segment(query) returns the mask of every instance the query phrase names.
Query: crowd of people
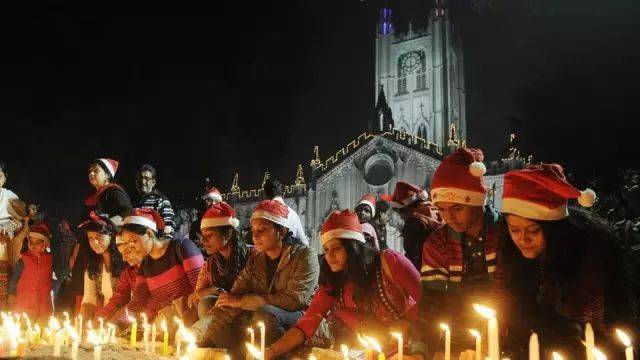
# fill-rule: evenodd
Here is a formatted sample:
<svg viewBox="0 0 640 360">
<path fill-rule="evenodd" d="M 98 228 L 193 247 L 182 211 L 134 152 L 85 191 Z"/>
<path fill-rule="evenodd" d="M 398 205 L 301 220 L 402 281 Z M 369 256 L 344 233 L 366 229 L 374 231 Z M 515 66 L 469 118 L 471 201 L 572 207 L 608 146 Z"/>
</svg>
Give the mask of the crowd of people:
<svg viewBox="0 0 640 360">
<path fill-rule="evenodd" d="M 531 330 L 538 334 L 543 350 L 559 350 L 571 358 L 584 357 L 583 335 L 585 326 L 591 323 L 601 348 L 620 359 L 623 348 L 616 345 L 612 330 L 620 327 L 637 336 L 639 321 L 638 247 L 608 223 L 587 208 L 595 204 L 596 194 L 590 190 L 579 191 L 567 181 L 560 164 L 539 164 L 506 173 L 500 212 L 488 205 L 482 151 L 461 147 L 443 159 L 432 178 L 430 191 L 400 180 L 391 195 L 365 194 L 353 208 L 331 211 L 319 234 L 322 255 L 309 246 L 310 234 L 305 230 L 297 213 L 282 199 L 282 184 L 274 178 L 264 182 L 264 199 L 254 208 L 247 233 L 241 231 L 235 211 L 213 186 L 202 196 L 203 207 L 196 225 L 186 229 L 167 196 L 158 190 L 156 168 L 144 164 L 136 174 L 139 199 L 135 202 L 115 180 L 119 162 L 100 157 L 88 165 L 88 181 L 96 191 L 84 201 L 87 214 L 77 227 L 53 216 L 39 218 L 37 206 L 23 202 L 5 186 L 9 173 L 6 164 L 0 164 L 0 308 L 29 314 L 31 318 L 45 321 L 52 313 L 64 310 L 83 315 L 85 319 L 102 318 L 117 324 L 123 335 L 130 331 L 128 317 L 143 314 L 153 323 L 179 316 L 194 334 L 200 346 L 224 348 L 241 357 L 248 327 L 262 321 L 266 328 L 265 359 L 285 358 L 304 347 L 358 346 L 358 334 L 373 334 L 384 342 L 384 348 L 392 358 L 398 351 L 389 331 L 405 333 L 404 357 L 428 360 L 443 349 L 443 336 L 437 325 L 444 322 L 454 329 L 483 328 L 471 305 L 478 302 L 496 309 L 500 320 L 501 349 L 513 359 L 525 358 Z M 474 348 L 474 340 L 466 330 L 452 333 L 452 347 L 458 351 Z M 389 223 L 392 211 L 402 219 L 402 228 L 395 235 Z"/>
</svg>

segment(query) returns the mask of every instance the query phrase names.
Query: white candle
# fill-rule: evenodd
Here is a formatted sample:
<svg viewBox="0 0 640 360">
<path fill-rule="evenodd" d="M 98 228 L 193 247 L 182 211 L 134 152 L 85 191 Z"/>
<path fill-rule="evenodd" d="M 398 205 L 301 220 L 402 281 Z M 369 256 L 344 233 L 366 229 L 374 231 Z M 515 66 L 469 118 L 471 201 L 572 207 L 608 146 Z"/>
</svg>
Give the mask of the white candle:
<svg viewBox="0 0 640 360">
<path fill-rule="evenodd" d="M 500 360 L 499 339 L 498 323 L 495 310 L 479 304 L 474 304 L 473 306 L 476 311 L 483 316 L 488 319 L 488 351 L 489 359 L 494 360 Z"/>
<path fill-rule="evenodd" d="M 538 337 L 536 333 L 534 331 L 531 335 L 529 345 L 529 360 L 540 360 L 539 345 Z"/>
<path fill-rule="evenodd" d="M 397 359 L 399 360 L 403 360 L 403 336 L 401 332 L 394 332 L 390 333 L 396 338 L 397 342 L 398 351 L 397 354 Z"/>
<path fill-rule="evenodd" d="M 94 348 L 94 360 L 100 360 L 101 358 L 101 345 L 96 345 Z"/>
<path fill-rule="evenodd" d="M 341 344 L 341 351 L 343 355 L 343 360 L 349 360 L 349 350 L 346 344 Z"/>
<path fill-rule="evenodd" d="M 101 317 L 98 318 L 99 324 L 99 335 L 101 339 L 103 338 L 104 324 L 104 319 Z"/>
<path fill-rule="evenodd" d="M 590 323 L 587 323 L 585 327 L 585 334 L 586 350 L 586 354 L 587 360 L 594 360 L 594 354 L 593 349 L 595 348 L 595 344 L 594 335 L 593 329 Z"/>
<path fill-rule="evenodd" d="M 94 330 L 93 331 L 92 329 L 88 331 L 87 337 L 89 342 L 94 345 L 94 360 L 100 360 L 101 356 L 101 338 L 96 334 Z"/>
<path fill-rule="evenodd" d="M 151 332 L 152 349 L 152 353 L 155 353 L 156 351 L 156 341 L 157 331 L 155 323 L 152 325 Z"/>
<path fill-rule="evenodd" d="M 264 359 L 265 351 L 265 336 L 266 330 L 265 325 L 263 322 L 259 322 L 258 325 L 258 327 L 260 330 L 261 339 L 260 346 L 261 359 Z"/>
<path fill-rule="evenodd" d="M 623 331 L 620 329 L 616 329 L 616 333 L 618 337 L 625 347 L 625 359 L 628 360 L 633 360 L 634 358 L 633 349 L 630 337 Z"/>
<path fill-rule="evenodd" d="M 564 360 L 564 359 L 559 353 L 554 351 L 553 353 L 552 351 L 552 360 Z"/>
<path fill-rule="evenodd" d="M 607 356 L 601 351 L 598 348 L 594 347 L 592 353 L 593 357 L 594 355 L 595 360 L 607 360 Z"/>
<path fill-rule="evenodd" d="M 250 344 L 253 346 L 255 346 L 255 332 L 253 328 L 252 327 L 248 327 L 247 330 L 250 336 Z M 251 352 L 249 351 L 247 352 L 247 356 L 249 359 L 253 359 L 253 356 Z"/>
<path fill-rule="evenodd" d="M 79 325 L 78 330 L 77 330 L 80 341 L 81 342 L 82 342 L 83 330 L 83 319 L 82 315 L 79 315 L 78 317 L 79 321 Z"/>
<path fill-rule="evenodd" d="M 475 339 L 475 359 L 477 360 L 481 360 L 482 358 L 481 349 L 482 351 L 482 337 L 480 332 L 476 330 L 472 329 L 468 330 Z"/>
<path fill-rule="evenodd" d="M 64 329 L 63 329 L 56 332 L 54 338 L 54 347 L 53 356 L 56 357 L 60 357 L 61 353 L 61 348 L 64 338 Z"/>
<path fill-rule="evenodd" d="M 73 360 L 77 360 L 78 350 L 79 344 L 79 340 L 77 332 L 74 328 L 70 328 L 68 329 L 72 344 L 71 351 L 71 359 Z"/>
<path fill-rule="evenodd" d="M 440 326 L 441 329 L 444 330 L 445 334 L 445 350 L 444 359 L 447 360 L 451 360 L 451 332 L 449 327 L 447 324 L 441 323 Z"/>
</svg>

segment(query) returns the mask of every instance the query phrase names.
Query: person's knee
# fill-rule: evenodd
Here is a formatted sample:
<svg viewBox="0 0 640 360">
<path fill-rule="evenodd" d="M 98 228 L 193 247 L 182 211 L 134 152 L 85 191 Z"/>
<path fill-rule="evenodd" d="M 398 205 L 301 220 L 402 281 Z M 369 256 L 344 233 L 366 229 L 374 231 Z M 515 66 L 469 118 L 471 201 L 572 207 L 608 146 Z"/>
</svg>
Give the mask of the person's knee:
<svg viewBox="0 0 640 360">
<path fill-rule="evenodd" d="M 262 306 L 255 310 L 253 315 L 253 319 L 256 323 L 261 321 L 264 322 L 267 327 L 270 325 L 275 325 L 279 323 L 278 318 L 278 312 L 282 310 L 272 305 L 267 305 Z"/>
<path fill-rule="evenodd" d="M 207 297 L 202 297 L 199 301 L 197 305 L 197 309 L 198 317 L 200 318 L 204 318 L 212 307 L 214 306 L 217 300 L 217 296 L 205 296 Z"/>
</svg>

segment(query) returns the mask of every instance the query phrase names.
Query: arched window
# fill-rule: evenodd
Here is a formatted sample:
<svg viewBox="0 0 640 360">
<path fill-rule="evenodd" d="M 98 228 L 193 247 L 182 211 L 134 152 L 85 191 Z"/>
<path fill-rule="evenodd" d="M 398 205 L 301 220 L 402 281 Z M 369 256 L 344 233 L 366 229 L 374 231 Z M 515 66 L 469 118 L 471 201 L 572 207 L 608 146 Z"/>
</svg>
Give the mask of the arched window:
<svg viewBox="0 0 640 360">
<path fill-rule="evenodd" d="M 416 82 L 416 86 L 415 90 L 417 91 L 426 89 L 426 56 L 424 50 L 416 50 L 401 55 L 398 60 L 398 70 L 397 91 L 398 95 L 408 93 L 407 84 L 407 78 L 410 76 L 415 76 Z"/>
</svg>

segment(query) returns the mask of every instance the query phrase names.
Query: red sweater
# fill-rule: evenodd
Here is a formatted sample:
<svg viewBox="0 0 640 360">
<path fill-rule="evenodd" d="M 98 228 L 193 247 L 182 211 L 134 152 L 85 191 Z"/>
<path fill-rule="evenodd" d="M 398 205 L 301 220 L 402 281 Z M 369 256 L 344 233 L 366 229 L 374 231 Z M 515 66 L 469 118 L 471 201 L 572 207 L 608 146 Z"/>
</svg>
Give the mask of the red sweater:
<svg viewBox="0 0 640 360">
<path fill-rule="evenodd" d="M 108 303 L 102 308 L 96 312 L 95 317 L 101 317 L 107 319 L 111 318 L 115 314 L 117 310 L 129 303 L 135 303 L 135 300 L 132 296 L 133 291 L 137 274 L 139 270 L 139 266 L 129 266 L 121 272 L 118 281 L 117 289 L 113 294 Z"/>
</svg>

